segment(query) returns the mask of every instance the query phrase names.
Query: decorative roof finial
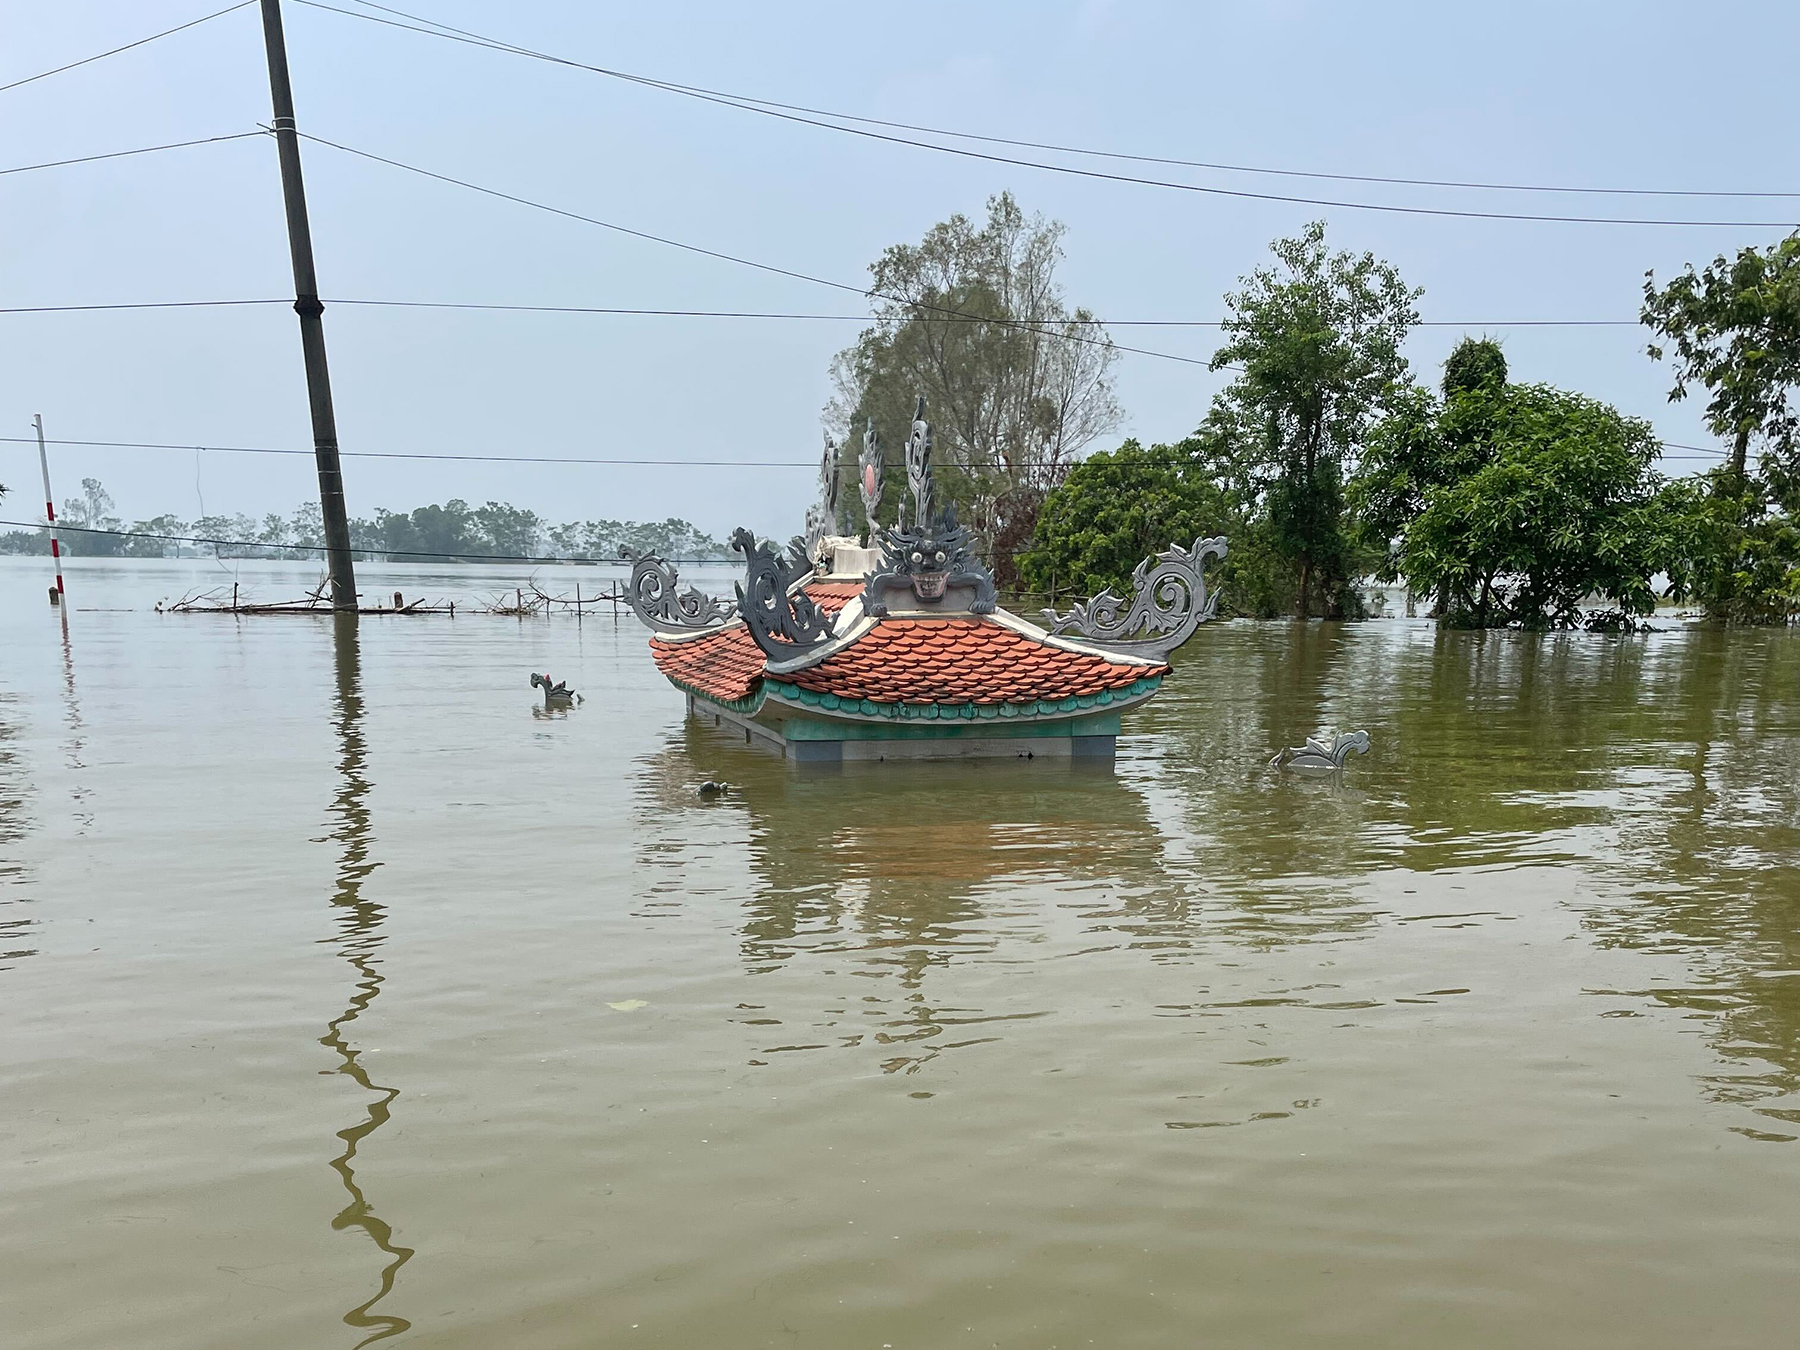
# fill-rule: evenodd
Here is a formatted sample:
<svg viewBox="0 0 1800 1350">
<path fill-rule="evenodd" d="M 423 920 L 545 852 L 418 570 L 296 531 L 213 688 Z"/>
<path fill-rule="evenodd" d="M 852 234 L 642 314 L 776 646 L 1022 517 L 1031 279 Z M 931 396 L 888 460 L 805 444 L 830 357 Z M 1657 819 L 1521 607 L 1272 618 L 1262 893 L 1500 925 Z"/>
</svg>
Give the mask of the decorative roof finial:
<svg viewBox="0 0 1800 1350">
<path fill-rule="evenodd" d="M 860 490 L 868 525 L 870 546 L 874 546 L 878 529 L 877 512 L 882 495 L 884 466 L 881 444 L 872 419 L 867 419 L 860 462 Z"/>
<path fill-rule="evenodd" d="M 820 472 L 822 493 L 821 501 L 824 511 L 826 528 L 833 533 L 840 533 L 839 507 L 840 475 L 840 448 L 826 432 Z"/>
<path fill-rule="evenodd" d="M 818 503 L 807 509 L 804 545 L 806 556 L 810 559 L 816 558 L 822 539 L 841 534 L 838 505 L 840 473 L 839 447 L 826 432 L 820 467 L 820 498 Z"/>
<path fill-rule="evenodd" d="M 933 478 L 930 460 L 932 445 L 931 425 L 925 420 L 926 399 L 922 392 L 918 397 L 910 433 L 905 447 L 908 482 L 914 504 L 913 529 L 925 532 L 932 527 L 933 495 Z M 904 527 L 904 519 L 897 522 Z"/>
<path fill-rule="evenodd" d="M 736 585 L 737 607 L 754 642 L 771 661 L 789 660 L 834 636 L 834 619 L 820 610 L 814 600 L 794 584 L 807 570 L 804 540 L 795 540 L 786 559 L 776 553 L 771 545 L 759 542 L 749 530 L 739 527 L 731 537 L 732 547 L 745 555 L 747 566 L 746 582 Z"/>
</svg>

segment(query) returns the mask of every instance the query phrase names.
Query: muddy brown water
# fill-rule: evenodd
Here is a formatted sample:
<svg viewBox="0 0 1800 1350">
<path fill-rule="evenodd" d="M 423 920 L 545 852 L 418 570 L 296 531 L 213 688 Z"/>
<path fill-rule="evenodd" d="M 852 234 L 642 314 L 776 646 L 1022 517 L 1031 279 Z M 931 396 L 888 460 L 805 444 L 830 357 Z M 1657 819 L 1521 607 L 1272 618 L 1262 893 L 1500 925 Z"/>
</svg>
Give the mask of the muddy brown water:
<svg viewBox="0 0 1800 1350">
<path fill-rule="evenodd" d="M 631 619 L 370 618 L 343 634 L 327 619 L 155 615 L 150 602 L 226 575 L 216 562 L 76 562 L 67 625 L 45 605 L 41 560 L 0 558 L 0 1342 L 11 1350 L 630 1347 L 1709 1347 L 1793 1345 L 1800 1306 L 1800 635 L 1675 631 L 1637 638 L 1437 634 L 1425 623 L 1210 625 L 1183 651 L 1164 695 L 1128 720 L 1111 773 L 1012 763 L 884 766 L 810 776 L 688 726 Z M 1369 729 L 1373 748 L 1336 783 L 1271 774 L 1268 755 L 1328 726 Z M 518 584 L 518 574 L 365 566 L 367 589 L 473 598 Z M 317 566 L 230 564 L 249 595 L 297 594 Z M 534 669 L 568 679 L 588 701 L 547 716 L 526 681 Z M 734 785 L 723 801 L 694 795 L 708 777 Z"/>
</svg>

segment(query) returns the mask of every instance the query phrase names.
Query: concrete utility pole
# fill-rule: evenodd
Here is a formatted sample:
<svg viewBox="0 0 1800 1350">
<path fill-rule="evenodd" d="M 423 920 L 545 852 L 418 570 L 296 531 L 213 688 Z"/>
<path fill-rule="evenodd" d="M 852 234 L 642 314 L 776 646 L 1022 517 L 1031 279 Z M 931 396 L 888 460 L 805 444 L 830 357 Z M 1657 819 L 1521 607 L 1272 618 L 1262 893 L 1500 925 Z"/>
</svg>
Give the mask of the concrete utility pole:
<svg viewBox="0 0 1800 1350">
<path fill-rule="evenodd" d="M 306 204 L 279 0 L 260 0 L 273 106 L 272 126 L 277 142 L 296 292 L 295 309 L 299 318 L 320 489 L 320 499 L 334 611 L 356 611 L 357 598 L 322 320 Z"/>
</svg>

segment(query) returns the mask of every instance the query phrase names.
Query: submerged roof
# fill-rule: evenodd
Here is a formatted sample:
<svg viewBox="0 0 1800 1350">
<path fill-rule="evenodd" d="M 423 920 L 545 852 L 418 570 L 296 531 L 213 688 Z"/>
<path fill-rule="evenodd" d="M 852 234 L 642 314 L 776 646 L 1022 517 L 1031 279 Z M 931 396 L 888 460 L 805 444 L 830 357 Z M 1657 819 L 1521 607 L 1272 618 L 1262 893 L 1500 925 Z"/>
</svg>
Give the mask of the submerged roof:
<svg viewBox="0 0 1800 1350">
<path fill-rule="evenodd" d="M 754 696 L 767 659 L 741 620 L 691 637 L 669 638 L 654 635 L 649 642 L 657 667 L 667 678 L 692 691 L 726 704 L 740 702 Z M 805 592 L 825 613 L 836 614 L 863 592 L 861 580 L 808 581 Z"/>
<path fill-rule="evenodd" d="M 996 617 L 965 615 L 950 617 L 890 617 L 879 620 L 863 634 L 814 663 L 767 678 L 776 683 L 838 700 L 879 705 L 995 705 L 1089 698 L 1135 689 L 1141 681 L 1160 679 L 1170 668 L 1161 662 L 1114 657 L 1052 641 Z M 739 704 L 755 698 L 765 677 L 766 659 L 741 621 L 690 638 L 651 637 L 650 646 L 659 671 L 681 687 L 723 704 Z M 835 613 L 860 591 L 860 583 L 814 582 L 806 588 L 821 606 Z"/>
<path fill-rule="evenodd" d="M 902 508 L 892 528 L 877 526 L 883 468 L 878 436 L 866 430 L 860 480 L 869 540 L 843 535 L 837 508 L 838 448 L 828 440 L 821 468 L 822 502 L 808 514 L 808 532 L 782 549 L 742 528 L 731 541 L 745 559 L 746 575 L 730 605 L 680 586 L 674 569 L 658 558 L 635 554 L 627 599 L 654 634 L 650 644 L 658 670 L 680 688 L 795 742 L 822 739 L 818 723 L 915 723 L 878 736 L 866 725 L 845 738 L 900 742 L 950 737 L 977 743 L 954 726 L 939 730 L 925 724 L 1005 720 L 1030 731 L 979 734 L 986 741 L 1066 734 L 1068 741 L 1111 740 L 1119 711 L 1151 696 L 1169 671 L 1165 658 L 1215 612 L 1202 571 L 1206 557 L 1224 557 L 1225 539 L 1199 539 L 1146 558 L 1133 573 L 1130 598 L 1107 590 L 1061 614 L 1045 609 L 1049 630 L 1001 610 L 996 583 L 950 504 L 936 510 L 930 457 L 932 437 L 920 398 L 906 444 L 906 493 L 912 501 L 910 524 Z"/>
<path fill-rule="evenodd" d="M 992 618 L 972 616 L 949 618 L 890 618 L 880 621 L 866 634 L 818 663 L 780 676 L 781 681 L 815 693 L 877 703 L 938 704 L 993 704 L 1087 696 L 1128 688 L 1141 679 L 1166 673 L 1169 667 L 1158 663 L 1120 661 L 1030 638 Z"/>
</svg>

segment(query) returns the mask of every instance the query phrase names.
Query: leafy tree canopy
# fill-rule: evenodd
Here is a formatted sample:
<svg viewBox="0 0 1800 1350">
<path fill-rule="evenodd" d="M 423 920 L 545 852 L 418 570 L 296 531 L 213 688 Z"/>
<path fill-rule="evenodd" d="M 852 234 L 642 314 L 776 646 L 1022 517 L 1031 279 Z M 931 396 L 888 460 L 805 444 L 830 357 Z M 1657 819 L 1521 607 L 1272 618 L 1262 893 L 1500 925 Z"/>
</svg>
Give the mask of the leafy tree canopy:
<svg viewBox="0 0 1800 1350">
<path fill-rule="evenodd" d="M 1301 618 L 1313 612 L 1314 592 L 1343 595 L 1352 569 L 1352 543 L 1344 528 L 1343 478 L 1346 462 L 1358 452 L 1368 426 L 1390 406 L 1404 385 L 1408 368 L 1400 346 L 1418 318 L 1415 302 L 1422 291 L 1406 287 L 1396 268 L 1368 253 L 1329 252 L 1323 223 L 1315 222 L 1297 237 L 1274 242 L 1277 265 L 1252 272 L 1238 293 L 1227 296 L 1226 341 L 1213 356 L 1212 368 L 1240 367 L 1238 378 L 1215 402 L 1215 418 L 1236 423 L 1241 440 L 1255 446 L 1270 542 L 1278 554 L 1295 562 L 1299 574 L 1295 611 Z"/>
<path fill-rule="evenodd" d="M 921 393 L 934 429 L 936 482 L 940 502 L 956 506 L 963 520 L 992 548 L 1004 582 L 1013 548 L 1027 540 L 1045 494 L 1058 484 L 1081 452 L 1123 420 L 1114 390 L 1115 348 L 1088 311 L 1068 308 L 1056 273 L 1062 258 L 1063 225 L 1025 214 L 1009 193 L 989 199 L 986 220 L 978 223 L 959 213 L 931 228 L 918 245 L 893 245 L 871 267 L 870 299 L 878 320 L 831 363 L 835 394 L 825 410 L 826 427 L 844 444 L 843 462 L 854 467 L 868 426 L 881 437 L 888 459 L 883 500 L 891 510 L 902 494 L 901 448 Z M 865 528 L 859 494 L 840 494 L 850 528 Z"/>
<path fill-rule="evenodd" d="M 1089 596 L 1109 587 L 1126 594 L 1134 568 L 1145 558 L 1176 543 L 1189 544 L 1197 537 L 1229 532 L 1238 519 L 1228 496 L 1204 469 L 1204 444 L 1196 437 L 1176 444 L 1143 446 L 1133 438 L 1114 451 L 1094 454 L 1073 467 L 1064 483 L 1049 494 L 1037 523 L 1033 549 L 1021 557 L 1021 571 L 1030 586 L 1047 591 L 1054 580 L 1058 593 Z"/>
<path fill-rule="evenodd" d="M 1410 384 L 1392 394 L 1386 415 L 1369 430 L 1348 496 L 1362 542 L 1376 556 L 1375 572 L 1389 582 L 1400 576 L 1399 544 L 1408 525 L 1423 510 L 1429 490 L 1458 482 L 1490 462 L 1495 455 L 1493 415 L 1503 404 L 1509 369 L 1499 343 L 1491 339 L 1464 338 L 1445 361 L 1441 399 L 1422 386 Z"/>
<path fill-rule="evenodd" d="M 1795 395 L 1800 386 L 1800 232 L 1767 249 L 1741 248 L 1734 256 L 1721 255 L 1698 271 L 1691 265 L 1659 291 L 1653 273 L 1646 273 L 1642 319 L 1657 337 L 1647 350 L 1654 359 L 1671 358 L 1676 376 L 1669 398 L 1680 401 L 1694 383 L 1710 391 L 1705 416 L 1713 433 L 1731 442 L 1730 470 L 1740 477 L 1746 472 L 1749 442 L 1760 437 L 1769 480 L 1790 511 L 1800 507 L 1800 410 Z"/>
<path fill-rule="evenodd" d="M 1453 481 L 1426 488 L 1422 511 L 1406 525 L 1395 562 L 1414 589 L 1448 593 L 1448 621 L 1475 626 L 1518 624 L 1529 627 L 1619 626 L 1651 612 L 1656 600 L 1650 581 L 1659 570 L 1679 574 L 1682 536 L 1686 526 L 1681 493 L 1669 493 L 1653 468 L 1660 449 L 1649 425 L 1590 398 L 1542 385 L 1510 385 L 1499 391 L 1459 393 L 1458 400 L 1480 400 L 1483 406 L 1462 411 L 1485 418 L 1491 453 L 1479 467 Z M 1584 603 L 1592 594 L 1606 598 L 1612 610 L 1585 614 Z"/>
</svg>

